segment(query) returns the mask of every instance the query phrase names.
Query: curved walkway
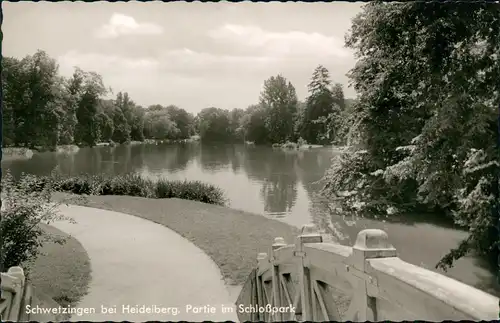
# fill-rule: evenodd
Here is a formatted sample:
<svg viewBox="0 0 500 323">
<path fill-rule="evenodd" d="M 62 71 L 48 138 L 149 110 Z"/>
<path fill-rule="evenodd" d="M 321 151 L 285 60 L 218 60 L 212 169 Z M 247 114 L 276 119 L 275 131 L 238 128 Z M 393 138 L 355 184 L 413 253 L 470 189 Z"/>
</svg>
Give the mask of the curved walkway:
<svg viewBox="0 0 500 323">
<path fill-rule="evenodd" d="M 77 221 L 76 225 L 66 221 L 58 221 L 51 224 L 57 228 L 72 235 L 81 242 L 91 259 L 92 279 L 88 293 L 77 306 L 90 313 L 81 315 L 73 314 L 71 321 L 131 321 L 135 322 L 154 321 L 237 321 L 234 304 L 223 282 L 219 268 L 208 256 L 190 242 L 166 227 L 131 215 L 99 209 L 71 205 L 60 207 L 61 212 Z M 233 312 L 225 313 L 220 306 L 230 307 Z"/>
</svg>

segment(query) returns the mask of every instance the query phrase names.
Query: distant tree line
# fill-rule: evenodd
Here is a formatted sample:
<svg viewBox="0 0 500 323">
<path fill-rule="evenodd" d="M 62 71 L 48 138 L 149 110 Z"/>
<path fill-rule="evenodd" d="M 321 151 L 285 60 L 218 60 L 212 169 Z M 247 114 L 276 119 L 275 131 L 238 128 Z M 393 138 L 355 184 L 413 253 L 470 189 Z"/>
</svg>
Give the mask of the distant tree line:
<svg viewBox="0 0 500 323">
<path fill-rule="evenodd" d="M 38 51 L 33 55 L 22 58 L 4 57 L 2 62 L 4 146 L 53 148 L 59 145 L 75 144 L 81 146 L 93 146 L 100 142 L 125 143 L 131 141 L 141 141 L 145 139 L 170 140 L 186 139 L 198 133 L 203 142 L 236 142 L 251 141 L 257 144 L 283 143 L 287 141 L 296 141 L 300 138 L 312 144 L 339 143 L 345 141 L 348 121 L 345 117 L 347 104 L 353 100 L 344 100 L 342 87 L 338 84 L 332 85 L 326 68 L 319 66 L 314 72 L 309 88 L 309 95 L 304 103 L 298 100 L 294 86 L 281 75 L 274 76 L 266 80 L 258 102 L 244 110 L 237 107 L 231 111 L 212 107 L 204 109 L 196 116 L 174 105 L 164 106 L 158 104 L 144 108 L 134 102 L 127 93 L 118 92 L 115 99 L 104 99 L 111 90 L 105 87 L 102 77 L 96 73 L 84 71 L 77 67 L 71 77 L 66 78 L 58 74 L 58 66 L 55 60 L 42 51 Z"/>
<path fill-rule="evenodd" d="M 19 59 L 5 56 L 2 61 L 2 78 L 3 94 L 2 98 L 3 118 L 3 146 L 54 148 L 58 145 L 75 144 L 83 146 L 93 146 L 100 142 L 108 142 L 125 143 L 131 141 L 142 141 L 146 139 L 186 139 L 194 134 L 194 116 L 184 110 L 172 105 L 168 106 L 155 105 L 145 108 L 138 105 L 125 93 L 119 92 L 114 100 L 102 98 L 110 91 L 104 85 L 101 76 L 93 72 L 86 72 L 77 67 L 70 78 L 64 78 L 58 74 L 58 67 L 55 60 L 42 51 L 38 51 L 34 55 Z"/>
<path fill-rule="evenodd" d="M 347 139 L 348 130 L 350 126 L 350 110 L 355 100 L 344 99 L 343 90 L 341 84 L 332 84 L 328 70 L 320 65 L 316 69 L 308 86 L 309 94 L 304 103 L 298 100 L 295 88 L 283 75 L 272 76 L 265 81 L 257 104 L 252 105 L 245 109 L 236 108 L 231 111 L 219 109 L 214 107 L 202 110 L 197 117 L 197 128 L 202 141 L 249 141 L 258 144 L 283 143 L 288 141 L 295 142 L 300 138 L 311 144 L 319 144 L 344 143 Z"/>
</svg>

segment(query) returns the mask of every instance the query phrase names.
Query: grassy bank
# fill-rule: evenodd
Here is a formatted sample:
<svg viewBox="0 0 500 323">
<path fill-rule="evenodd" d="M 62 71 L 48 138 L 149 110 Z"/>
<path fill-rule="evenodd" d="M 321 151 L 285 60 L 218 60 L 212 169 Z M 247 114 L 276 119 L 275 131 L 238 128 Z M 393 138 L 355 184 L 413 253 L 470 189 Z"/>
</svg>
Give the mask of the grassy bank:
<svg viewBox="0 0 500 323">
<path fill-rule="evenodd" d="M 66 178 L 56 175 L 41 177 L 32 176 L 30 185 L 32 190 L 40 190 L 50 183 L 56 191 L 75 194 L 96 195 L 122 195 L 152 198 L 177 198 L 198 201 L 209 204 L 224 205 L 228 202 L 222 190 L 215 186 L 197 181 L 174 181 L 161 178 L 155 181 L 144 178 L 136 174 L 127 174 L 118 176 L 94 175 L 84 175 Z"/>
<path fill-rule="evenodd" d="M 211 205 L 193 201 L 177 199 L 154 199 L 126 196 L 89 196 L 79 202 L 74 202 L 80 205 L 121 212 L 137 216 L 168 227 L 189 240 L 210 256 L 219 267 L 224 277 L 228 283 L 235 285 L 243 284 L 256 264 L 256 257 L 259 252 L 269 252 L 269 249 L 275 238 L 281 236 L 289 243 L 293 243 L 294 239 L 298 233 L 297 229 L 286 224 L 257 215 L 216 205 Z M 68 197 L 68 194 L 56 193 L 54 198 L 60 200 Z"/>
<path fill-rule="evenodd" d="M 88 286 L 90 282 L 91 272 L 90 260 L 84 248 L 77 240 L 63 232 L 51 226 L 41 224 L 43 230 L 51 234 L 57 235 L 66 238 L 65 244 L 59 244 L 52 242 L 45 243 L 41 248 L 41 252 L 37 259 L 26 265 L 29 266 L 29 279 L 35 289 L 36 294 L 45 297 L 50 297 L 62 306 L 72 305 L 76 305 L 81 298 L 86 294 Z"/>
</svg>

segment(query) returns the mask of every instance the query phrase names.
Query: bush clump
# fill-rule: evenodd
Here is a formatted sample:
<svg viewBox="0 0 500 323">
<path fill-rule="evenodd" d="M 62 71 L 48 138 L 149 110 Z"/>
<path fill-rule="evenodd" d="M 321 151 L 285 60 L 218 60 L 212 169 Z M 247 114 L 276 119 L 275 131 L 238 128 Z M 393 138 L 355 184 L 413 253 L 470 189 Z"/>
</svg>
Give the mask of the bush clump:
<svg viewBox="0 0 500 323">
<path fill-rule="evenodd" d="M 160 180 L 156 183 L 155 192 L 156 198 L 171 198 L 175 197 L 181 199 L 194 200 L 209 204 L 226 205 L 226 200 L 223 191 L 216 187 L 215 186 L 198 181 L 175 181 Z"/>
<path fill-rule="evenodd" d="M 161 178 L 155 181 L 150 179 L 147 179 L 137 174 L 127 174 L 112 177 L 103 175 L 83 175 L 64 178 L 52 175 L 51 176 L 37 177 L 32 178 L 29 187 L 34 191 L 42 191 L 46 184 L 53 183 L 54 190 L 62 192 L 71 193 L 81 195 L 117 195 L 134 196 L 150 198 L 177 198 L 197 201 L 210 204 L 222 205 L 226 205 L 227 201 L 222 190 L 215 186 L 198 181 L 172 181 Z"/>
<path fill-rule="evenodd" d="M 22 175 L 19 180 L 15 181 L 12 175 L 8 171 L 3 177 L 1 182 L 2 202 L 2 215 L 0 219 L 0 240 L 1 244 L 0 263 L 0 270 L 4 273 L 9 267 L 22 266 L 29 271 L 28 263 L 37 258 L 40 252 L 40 247 L 47 242 L 55 242 L 61 244 L 65 242 L 64 238 L 44 232 L 39 224 L 44 223 L 49 224 L 56 220 L 72 220 L 58 213 L 58 206 L 64 202 L 55 203 L 51 201 L 51 195 L 54 189 L 53 183 L 47 178 L 41 179 L 31 175 Z"/>
</svg>

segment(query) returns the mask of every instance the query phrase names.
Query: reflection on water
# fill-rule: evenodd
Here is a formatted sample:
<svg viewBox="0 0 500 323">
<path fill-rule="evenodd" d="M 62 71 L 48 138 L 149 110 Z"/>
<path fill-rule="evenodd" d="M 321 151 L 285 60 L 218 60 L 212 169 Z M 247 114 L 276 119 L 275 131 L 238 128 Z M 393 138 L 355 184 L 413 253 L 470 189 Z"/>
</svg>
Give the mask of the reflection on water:
<svg viewBox="0 0 500 323">
<path fill-rule="evenodd" d="M 41 175 L 49 174 L 57 165 L 63 174 L 71 175 L 103 173 L 113 175 L 136 172 L 152 178 L 163 177 L 174 179 L 200 180 L 218 185 L 226 192 L 232 207 L 252 212 L 265 214 L 272 217 L 287 219 L 298 226 L 309 222 L 309 203 L 317 187 L 313 183 L 321 178 L 329 163 L 333 152 L 329 149 L 318 149 L 307 151 L 286 151 L 263 147 L 247 147 L 243 145 L 215 145 L 181 144 L 177 145 L 134 145 L 111 147 L 82 148 L 76 152 L 54 153 L 38 153 L 28 160 L 2 161 L 2 167 L 11 171 L 15 177 L 23 172 Z"/>
<path fill-rule="evenodd" d="M 466 233 L 431 221 L 430 216 L 402 217 L 400 221 L 387 222 L 364 219 L 353 221 L 331 211 L 317 195 L 320 185 L 316 182 L 321 179 L 329 165 L 334 152 L 328 148 L 315 149 L 303 151 L 286 151 L 264 147 L 252 147 L 240 145 L 226 145 L 204 146 L 197 144 L 180 144 L 176 145 L 135 145 L 112 147 L 83 148 L 75 152 L 55 153 L 38 153 L 28 160 L 12 160 L 2 162 L 2 168 L 10 170 L 14 176 L 19 176 L 22 172 L 43 175 L 48 174 L 58 165 L 61 172 L 68 175 L 105 173 L 111 175 L 137 172 L 151 178 L 166 177 L 170 179 L 189 180 L 198 180 L 216 185 L 223 189 L 230 201 L 231 207 L 269 216 L 299 227 L 307 223 L 314 223 L 341 244 L 352 245 L 359 231 L 366 228 L 377 228 L 385 230 L 399 253 L 401 258 L 414 264 L 431 269 L 447 251 L 456 246 L 459 241 L 466 237 Z M 494 276 L 475 259 L 469 257 L 460 260 L 447 274 L 466 283 L 496 294 Z"/>
</svg>

